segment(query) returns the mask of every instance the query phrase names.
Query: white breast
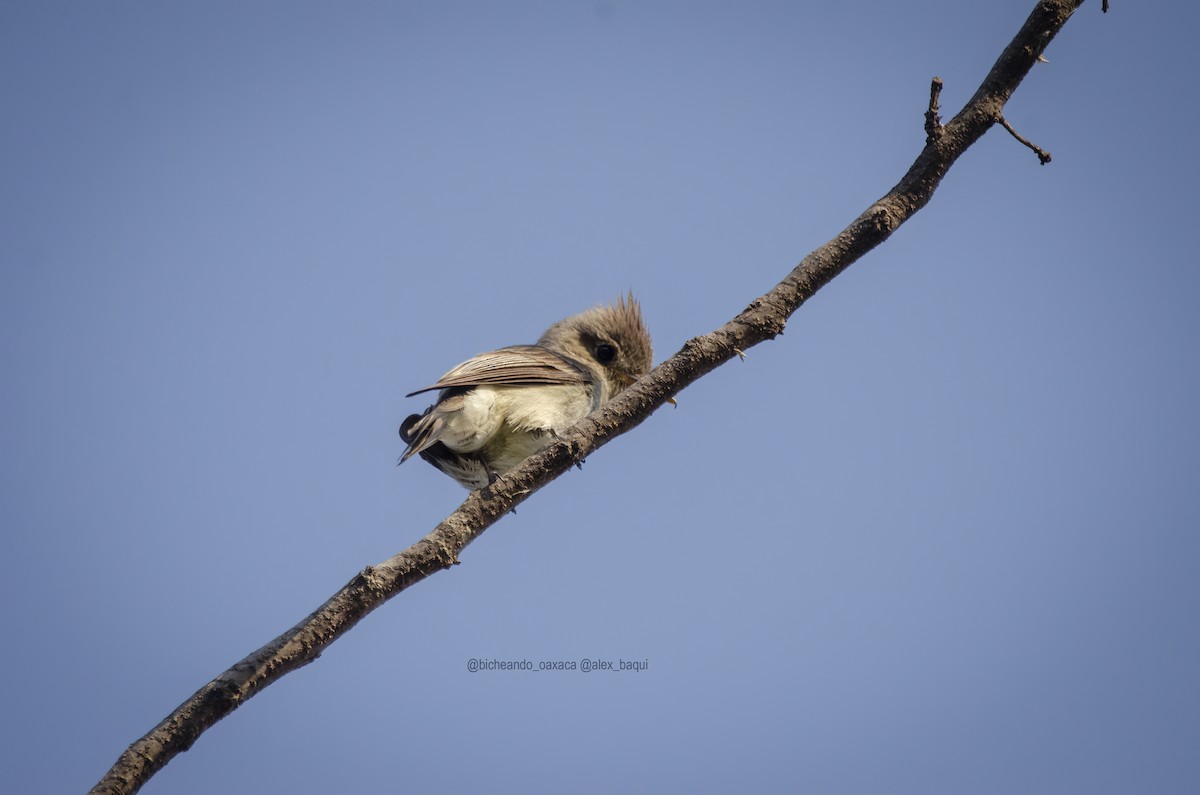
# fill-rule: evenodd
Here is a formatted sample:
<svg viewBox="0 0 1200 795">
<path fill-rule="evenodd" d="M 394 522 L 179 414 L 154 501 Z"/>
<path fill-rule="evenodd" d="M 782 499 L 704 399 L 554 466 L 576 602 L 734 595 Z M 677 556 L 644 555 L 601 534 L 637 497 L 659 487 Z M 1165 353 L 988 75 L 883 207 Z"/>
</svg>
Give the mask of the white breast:
<svg viewBox="0 0 1200 795">
<path fill-rule="evenodd" d="M 494 411 L 501 413 L 510 427 L 516 432 L 548 429 L 556 431 L 564 430 L 592 411 L 593 407 L 592 386 L 576 385 L 531 386 L 523 387 L 499 387 L 494 389 L 495 396 Z"/>
</svg>

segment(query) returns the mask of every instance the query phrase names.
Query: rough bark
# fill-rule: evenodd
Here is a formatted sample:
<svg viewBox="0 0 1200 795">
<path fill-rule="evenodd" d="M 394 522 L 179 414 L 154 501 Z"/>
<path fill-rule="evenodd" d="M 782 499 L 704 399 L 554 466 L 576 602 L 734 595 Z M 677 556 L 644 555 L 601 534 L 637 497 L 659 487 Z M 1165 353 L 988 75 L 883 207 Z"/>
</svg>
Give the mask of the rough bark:
<svg viewBox="0 0 1200 795">
<path fill-rule="evenodd" d="M 367 567 L 309 616 L 202 687 L 145 736 L 132 744 L 91 792 L 113 795 L 135 792 L 177 754 L 188 749 L 203 732 L 261 690 L 288 673 L 315 660 L 325 648 L 385 601 L 434 573 L 458 563 L 458 553 L 485 530 L 531 494 L 612 439 L 634 428 L 675 394 L 710 371 L 758 343 L 781 334 L 789 317 L 824 285 L 892 234 L 902 223 L 927 204 L 948 169 L 984 133 L 1003 118 L 1004 105 L 1046 47 L 1084 0 L 1041 0 L 967 104 L 943 127 L 938 118 L 941 79 L 934 78 L 925 123 L 927 144 L 902 179 L 834 238 L 808 255 L 782 281 L 722 327 L 687 341 L 681 349 L 599 412 L 581 421 L 556 441 L 491 486 L 472 493 L 461 506 L 416 544 L 375 566 Z"/>
</svg>

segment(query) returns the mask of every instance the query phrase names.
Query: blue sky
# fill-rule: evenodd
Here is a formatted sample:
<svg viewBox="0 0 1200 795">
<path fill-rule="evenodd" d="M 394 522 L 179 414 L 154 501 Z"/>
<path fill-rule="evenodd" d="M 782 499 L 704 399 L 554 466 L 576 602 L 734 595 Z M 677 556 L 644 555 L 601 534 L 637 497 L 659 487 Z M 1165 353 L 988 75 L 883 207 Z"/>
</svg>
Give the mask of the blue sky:
<svg viewBox="0 0 1200 795">
<path fill-rule="evenodd" d="M 402 397 L 478 351 L 534 340 L 550 322 L 632 290 L 640 297 L 660 359 L 732 316 L 896 182 L 919 151 L 930 77 L 943 77 L 945 116 L 962 106 L 1033 3 L 611 3 L 6 3 L 1 9 L 0 365 L 3 369 L 0 595 L 8 606 L 3 731 L 6 783 L 15 792 L 83 792 L 124 750 L 202 684 L 306 615 L 359 570 L 408 546 L 458 505 L 465 491 L 419 460 L 397 469 L 399 421 L 428 402 Z M 799 311 L 782 337 L 725 366 L 531 499 L 465 551 L 462 565 L 425 581 L 378 610 L 312 664 L 259 694 L 154 777 L 144 793 L 391 791 L 813 791 L 831 793 L 1194 792 L 1199 775 L 1199 371 L 1195 219 L 1194 7 L 1117 1 L 1108 15 L 1085 3 L 1008 106 L 1007 118 L 1055 156 L 1048 167 L 997 128 L 955 165 L 928 208 Z M 642 673 L 467 673 L 468 659 L 587 659 L 648 661 Z"/>
</svg>

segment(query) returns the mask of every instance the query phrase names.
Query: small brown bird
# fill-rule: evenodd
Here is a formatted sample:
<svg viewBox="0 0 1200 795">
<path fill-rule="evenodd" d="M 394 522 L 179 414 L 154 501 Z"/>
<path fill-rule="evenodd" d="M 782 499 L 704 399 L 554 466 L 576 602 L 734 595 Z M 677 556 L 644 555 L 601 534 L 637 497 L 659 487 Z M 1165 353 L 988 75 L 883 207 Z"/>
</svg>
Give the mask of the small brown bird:
<svg viewBox="0 0 1200 795">
<path fill-rule="evenodd" d="M 450 370 L 431 386 L 409 393 L 408 397 L 440 388 L 437 402 L 422 414 L 409 416 L 400 427 L 400 437 L 408 445 L 399 463 L 416 454 L 470 489 L 484 487 L 550 442 L 557 432 L 565 429 L 595 410 L 650 370 L 653 348 L 636 301 L 631 294 L 610 306 L 598 306 L 553 324 L 534 345 L 512 346 L 481 354 Z"/>
</svg>

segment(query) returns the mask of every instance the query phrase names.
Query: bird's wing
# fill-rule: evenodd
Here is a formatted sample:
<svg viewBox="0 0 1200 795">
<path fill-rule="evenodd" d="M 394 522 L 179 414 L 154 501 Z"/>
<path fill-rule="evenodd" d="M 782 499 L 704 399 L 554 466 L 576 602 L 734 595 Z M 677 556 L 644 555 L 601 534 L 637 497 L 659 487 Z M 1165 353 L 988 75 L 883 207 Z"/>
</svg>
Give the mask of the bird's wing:
<svg viewBox="0 0 1200 795">
<path fill-rule="evenodd" d="M 563 385 L 592 383 L 593 377 L 582 365 L 571 359 L 539 346 L 512 346 L 481 354 L 457 366 L 445 374 L 433 385 L 407 394 L 411 396 L 438 389 L 484 385 Z"/>
</svg>

